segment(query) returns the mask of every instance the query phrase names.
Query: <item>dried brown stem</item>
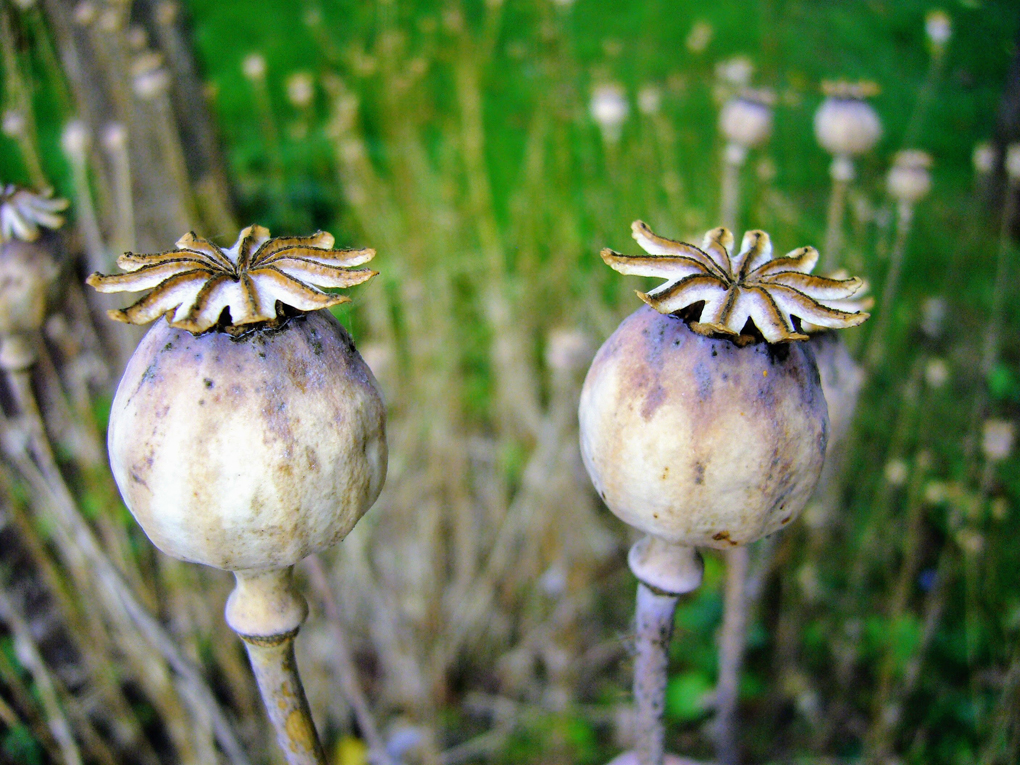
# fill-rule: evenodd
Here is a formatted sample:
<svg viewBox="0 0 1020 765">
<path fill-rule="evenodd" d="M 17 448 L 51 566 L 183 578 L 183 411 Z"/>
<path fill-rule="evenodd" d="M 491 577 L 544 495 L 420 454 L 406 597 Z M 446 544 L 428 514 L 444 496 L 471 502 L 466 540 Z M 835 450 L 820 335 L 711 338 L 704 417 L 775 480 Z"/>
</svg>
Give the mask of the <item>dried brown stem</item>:
<svg viewBox="0 0 1020 765">
<path fill-rule="evenodd" d="M 323 605 L 333 636 L 333 645 L 341 687 L 345 698 L 353 711 L 359 727 L 369 747 L 372 762 L 378 765 L 390 765 L 390 760 L 386 751 L 386 747 L 359 681 L 357 670 L 351 651 L 336 600 L 324 568 L 318 557 L 314 555 L 305 560 L 310 575 L 312 586 Z"/>
<path fill-rule="evenodd" d="M 67 765 L 80 765 L 83 761 L 70 724 L 59 701 L 55 682 L 35 642 L 31 629 L 21 613 L 16 609 L 12 599 L 1 585 L 0 588 L 0 620 L 5 621 L 13 634 L 15 651 L 21 664 L 28 670 L 34 680 L 34 688 L 42 704 L 50 731 L 59 745 L 63 762 Z"/>
<path fill-rule="evenodd" d="M 820 273 L 830 273 L 836 269 L 841 261 L 841 251 L 844 237 L 843 232 L 843 225 L 849 180 L 843 178 L 835 169 L 838 158 L 833 163 L 833 180 L 828 207 L 824 249 L 822 253 L 823 263 Z M 850 159 L 845 160 L 849 165 Z"/>
<path fill-rule="evenodd" d="M 244 641 L 266 710 L 277 734 L 277 739 L 289 765 L 326 765 L 325 753 L 318 738 L 296 664 L 293 641 L 307 614 L 307 603 L 294 587 L 292 579 L 292 566 L 282 569 L 254 572 L 236 571 L 237 586 L 228 599 L 226 611 L 227 622 Z"/>
<path fill-rule="evenodd" d="M 6 370 L 7 379 L 28 430 L 28 443 L 20 449 L 6 443 L 9 457 L 51 514 L 64 562 L 75 575 L 80 587 L 85 582 L 95 582 L 94 591 L 99 595 L 108 614 L 126 635 L 141 633 L 146 641 L 133 641 L 138 650 L 149 653 L 150 666 L 164 666 L 163 661 L 178 674 L 191 691 L 189 696 L 197 705 L 196 713 L 213 720 L 217 741 L 234 765 L 247 765 L 247 760 L 227 719 L 199 670 L 184 657 L 174 640 L 140 603 L 121 574 L 109 560 L 92 530 L 82 517 L 74 498 L 63 479 L 49 446 L 27 370 Z M 168 703 L 177 703 L 163 691 L 155 690 Z M 142 680 L 152 679 L 158 685 L 158 679 L 143 675 Z"/>
<path fill-rule="evenodd" d="M 737 737 L 737 713 L 739 682 L 746 642 L 748 615 L 748 595 L 749 551 L 747 546 L 742 546 L 726 551 L 726 577 L 724 597 L 724 611 L 719 643 L 719 673 L 715 695 L 716 716 L 714 733 L 717 759 L 721 765 L 735 765 L 739 760 L 739 747 Z"/>
</svg>

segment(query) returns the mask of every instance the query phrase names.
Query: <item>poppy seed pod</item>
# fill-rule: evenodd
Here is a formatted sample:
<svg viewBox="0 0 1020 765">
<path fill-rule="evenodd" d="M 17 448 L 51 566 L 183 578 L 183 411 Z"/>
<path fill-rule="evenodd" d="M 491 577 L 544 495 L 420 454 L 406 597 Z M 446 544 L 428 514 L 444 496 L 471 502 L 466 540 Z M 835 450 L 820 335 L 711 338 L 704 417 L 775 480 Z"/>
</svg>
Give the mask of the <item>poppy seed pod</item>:
<svg viewBox="0 0 1020 765">
<path fill-rule="evenodd" d="M 47 248 L 40 242 L 29 242 L 13 239 L 0 244 L 0 335 L 37 331 L 41 327 L 45 318 L 47 289 L 56 274 L 56 267 Z"/>
<path fill-rule="evenodd" d="M 822 88 L 826 97 L 814 116 L 814 127 L 816 138 L 824 149 L 832 155 L 848 157 L 857 156 L 869 152 L 881 137 L 882 129 L 879 118 L 874 109 L 865 99 L 877 95 L 877 87 L 872 83 L 825 82 Z"/>
<path fill-rule="evenodd" d="M 155 545 L 173 557 L 230 570 L 283 568 L 341 540 L 379 495 L 386 471 L 385 409 L 374 378 L 344 328 L 327 312 L 302 313 L 348 300 L 312 287 L 301 279 L 325 286 L 351 286 L 372 277 L 374 271 L 350 268 L 371 259 L 373 251 L 333 251 L 330 235 L 270 239 L 267 231 L 255 225 L 244 230 L 233 248 L 226 250 L 189 234 L 178 241 L 178 249 L 155 255 L 124 254 L 118 263 L 130 273 L 108 277 L 93 275 L 88 282 L 102 292 L 155 288 L 127 310 L 110 312 L 118 320 L 139 323 L 163 317 L 148 332 L 129 361 L 111 407 L 108 442 L 113 473 L 126 504 Z"/>
<path fill-rule="evenodd" d="M 226 602 L 225 620 L 244 641 L 269 716 L 289 765 L 326 762 L 295 665 L 293 641 L 309 609 L 292 582 L 293 564 L 340 541 L 379 496 L 386 470 L 385 409 L 375 380 L 341 325 L 324 309 L 349 300 L 319 287 L 347 287 L 369 280 L 376 272 L 357 267 L 374 257 L 373 250 L 334 250 L 330 234 L 270 239 L 267 229 L 252 225 L 241 232 L 235 245 L 227 250 L 189 233 L 171 251 L 146 255 L 126 253 L 117 260 L 125 275 L 91 275 L 87 282 L 101 292 L 152 290 L 129 308 L 109 312 L 112 319 L 138 324 L 157 320 L 130 358 L 111 407 L 108 441 L 112 471 L 125 502 L 152 542 L 173 557 L 234 571 L 238 583 Z"/>
<path fill-rule="evenodd" d="M 154 544 L 172 557 L 230 570 L 277 568 L 293 564 L 342 540 L 378 496 L 386 472 L 385 411 L 375 381 L 345 330 L 327 311 L 287 319 L 279 328 L 253 331 L 236 338 L 220 331 L 195 335 L 160 321 L 146 334 L 126 368 L 112 405 L 108 440 L 112 471 L 127 505 Z"/>
<path fill-rule="evenodd" d="M 931 156 L 925 152 L 917 150 L 900 150 L 895 156 L 887 177 L 887 187 L 891 196 L 899 202 L 911 205 L 915 204 L 926 196 L 931 191 L 931 177 L 930 170 L 932 163 Z"/>
<path fill-rule="evenodd" d="M 730 142 L 747 149 L 756 148 L 768 139 L 772 131 L 774 95 L 770 92 L 762 90 L 745 90 L 741 95 L 727 101 L 720 112 L 719 125 L 723 136 Z"/>
<path fill-rule="evenodd" d="M 721 548 L 752 542 L 781 528 L 799 512 L 813 491 L 824 457 L 828 425 L 825 401 L 812 355 L 801 345 L 750 344 L 742 348 L 729 340 L 708 338 L 694 332 L 683 319 L 643 307 L 624 321 L 597 354 L 583 388 L 580 407 L 582 454 L 592 480 L 606 504 L 623 522 L 670 543 Z"/>
<path fill-rule="evenodd" d="M 733 237 L 724 228 L 708 232 L 702 248 L 657 237 L 641 221 L 633 225 L 635 239 L 650 255 L 636 257 L 603 250 L 605 262 L 623 273 L 666 278 L 666 284 L 639 296 L 649 304 L 626 319 L 597 353 L 584 384 L 579 410 L 582 455 L 592 481 L 608 507 L 625 522 L 670 544 L 722 548 L 752 542 L 783 527 L 803 509 L 817 482 L 824 458 L 828 428 L 826 405 L 813 355 L 805 344 L 790 341 L 808 339 L 798 328 L 801 321 L 832 328 L 861 324 L 868 314 L 841 311 L 829 304 L 850 296 L 862 286 L 859 279 L 833 280 L 809 274 L 818 258 L 814 248 L 802 248 L 782 258 L 773 258 L 767 233 L 746 233 L 740 253 L 732 253 Z"/>
<path fill-rule="evenodd" d="M 52 198 L 52 190 L 41 194 L 9 184 L 0 191 L 0 367 L 11 370 L 28 368 L 36 361 L 35 340 L 31 337 L 42 327 L 46 313 L 47 293 L 58 271 L 52 255 L 57 235 L 44 233 L 46 228 L 55 229 L 63 225 L 63 217 L 57 213 L 68 205 L 65 200 Z"/>
</svg>

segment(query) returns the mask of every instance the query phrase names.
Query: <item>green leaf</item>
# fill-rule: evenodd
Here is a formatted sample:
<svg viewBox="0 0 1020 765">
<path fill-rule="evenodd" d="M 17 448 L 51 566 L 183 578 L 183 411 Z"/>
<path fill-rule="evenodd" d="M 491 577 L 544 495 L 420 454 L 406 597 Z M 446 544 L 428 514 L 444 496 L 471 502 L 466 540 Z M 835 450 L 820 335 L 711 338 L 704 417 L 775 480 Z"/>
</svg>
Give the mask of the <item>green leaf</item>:
<svg viewBox="0 0 1020 765">
<path fill-rule="evenodd" d="M 41 765 L 43 752 L 42 748 L 36 740 L 28 727 L 19 722 L 15 724 L 4 733 L 0 745 L 0 749 L 7 757 L 8 761 L 18 763 L 22 765 Z"/>
<path fill-rule="evenodd" d="M 666 702 L 666 711 L 669 716 L 677 720 L 690 721 L 700 718 L 708 711 L 707 704 L 707 697 L 715 687 L 707 675 L 696 672 L 687 672 L 670 679 L 667 687 Z"/>
<path fill-rule="evenodd" d="M 998 364 L 991 371 L 988 378 L 989 393 L 994 400 L 1020 400 L 1020 383 L 1011 369 L 1003 364 Z"/>
</svg>

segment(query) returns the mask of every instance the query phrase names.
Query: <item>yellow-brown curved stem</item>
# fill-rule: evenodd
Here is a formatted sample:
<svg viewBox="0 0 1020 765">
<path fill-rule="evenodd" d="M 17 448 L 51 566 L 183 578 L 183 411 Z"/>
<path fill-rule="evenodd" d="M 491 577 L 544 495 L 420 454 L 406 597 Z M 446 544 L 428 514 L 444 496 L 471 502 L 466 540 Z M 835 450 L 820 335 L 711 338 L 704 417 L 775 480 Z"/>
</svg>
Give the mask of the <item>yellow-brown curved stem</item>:
<svg viewBox="0 0 1020 765">
<path fill-rule="evenodd" d="M 227 601 L 226 616 L 228 624 L 243 640 L 268 714 L 289 765 L 327 765 L 323 748 L 318 738 L 298 671 L 294 651 L 294 639 L 307 614 L 307 605 L 303 597 L 293 586 L 291 566 L 283 569 L 264 571 L 236 571 L 237 586 Z"/>
</svg>

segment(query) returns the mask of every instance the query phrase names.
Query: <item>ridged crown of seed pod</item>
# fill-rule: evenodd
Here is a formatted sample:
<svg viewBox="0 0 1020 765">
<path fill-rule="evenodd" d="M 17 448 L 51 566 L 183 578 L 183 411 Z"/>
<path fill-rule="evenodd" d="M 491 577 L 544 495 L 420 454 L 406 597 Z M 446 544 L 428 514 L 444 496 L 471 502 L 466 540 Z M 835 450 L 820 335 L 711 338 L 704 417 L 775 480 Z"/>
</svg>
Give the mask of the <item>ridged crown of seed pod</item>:
<svg viewBox="0 0 1020 765">
<path fill-rule="evenodd" d="M 58 229 L 64 224 L 64 218 L 59 213 L 68 207 L 67 200 L 53 197 L 53 189 L 48 189 L 38 192 L 12 184 L 6 184 L 0 192 L 0 241 L 15 239 L 31 242 L 39 238 L 41 229 Z"/>
<path fill-rule="evenodd" d="M 379 495 L 386 472 L 385 410 L 375 379 L 342 326 L 324 309 L 350 300 L 345 296 L 325 292 L 321 287 L 347 287 L 364 282 L 376 272 L 359 266 L 373 258 L 374 250 L 333 250 L 333 237 L 323 231 L 312 236 L 271 238 L 265 227 L 248 226 L 229 249 L 187 233 L 172 251 L 150 254 L 125 253 L 117 262 L 129 273 L 113 276 L 91 275 L 87 282 L 101 292 L 151 290 L 129 308 L 108 312 L 117 321 L 139 324 L 161 319 L 146 334 L 127 365 L 111 409 L 108 439 L 112 470 L 126 504 L 155 545 L 173 557 L 231 570 L 253 570 L 286 567 L 341 540 Z"/>
<path fill-rule="evenodd" d="M 882 131 L 881 123 L 875 109 L 865 100 L 878 94 L 878 86 L 872 82 L 825 81 L 821 86 L 825 99 L 814 116 L 814 126 L 816 138 L 825 150 L 836 156 L 856 156 L 870 151 L 881 137 Z"/>
<path fill-rule="evenodd" d="M 147 295 L 126 309 L 108 311 L 111 319 L 132 324 L 146 324 L 165 314 L 170 325 L 197 334 L 215 328 L 238 335 L 252 325 L 277 323 L 284 317 L 283 305 L 301 311 L 321 310 L 350 301 L 347 296 L 325 292 L 313 285 L 332 288 L 353 286 L 372 278 L 378 272 L 356 267 L 373 259 L 375 250 L 333 250 L 334 238 L 325 231 L 306 237 L 270 238 L 268 230 L 255 224 L 244 229 L 233 246 L 225 249 L 190 232 L 177 240 L 176 249 L 154 254 L 125 253 L 118 258 L 118 266 L 129 273 L 111 276 L 92 274 L 86 283 L 104 293 L 152 289 Z"/>
<path fill-rule="evenodd" d="M 775 95 L 770 89 L 745 89 L 737 96 L 727 101 L 720 112 L 719 124 L 721 131 L 728 141 L 746 148 L 754 148 L 764 143 L 769 137 L 772 130 Z"/>
<path fill-rule="evenodd" d="M 875 299 L 870 293 L 870 283 L 864 279 L 859 279 L 860 285 L 856 292 L 846 298 L 827 300 L 825 305 L 849 314 L 860 314 L 868 316 L 875 303 Z M 829 331 L 833 328 L 814 324 L 807 320 L 801 320 L 801 330 L 809 336 Z M 840 269 L 825 275 L 829 279 L 839 282 L 845 282 L 851 278 L 848 272 L 844 269 Z"/>
<path fill-rule="evenodd" d="M 638 292 L 638 296 L 659 313 L 674 314 L 689 309 L 692 329 L 700 334 L 724 337 L 740 344 L 747 344 L 760 339 L 773 343 L 808 339 L 799 326 L 802 321 L 825 328 L 842 328 L 858 325 L 868 318 L 867 313 L 841 310 L 837 305 L 859 291 L 863 283 L 859 278 L 833 279 L 810 274 L 818 259 L 818 251 L 812 247 L 802 247 L 780 258 L 773 258 L 770 238 L 764 231 L 749 231 L 744 236 L 740 251 L 734 254 L 732 234 L 725 228 L 713 229 L 706 233 L 701 247 L 656 236 L 642 220 L 631 225 L 634 238 L 649 255 L 645 256 L 624 255 L 607 248 L 601 252 L 603 260 L 620 273 L 663 278 L 666 282 L 646 293 Z"/>
<path fill-rule="evenodd" d="M 930 169 L 932 165 L 932 158 L 928 153 L 918 150 L 901 150 L 894 155 L 894 160 L 887 177 L 887 187 L 891 196 L 898 201 L 911 205 L 915 204 L 925 197 L 931 190 L 931 178 Z"/>
</svg>

